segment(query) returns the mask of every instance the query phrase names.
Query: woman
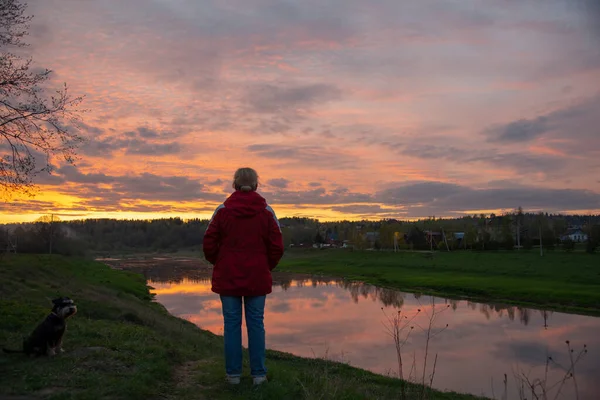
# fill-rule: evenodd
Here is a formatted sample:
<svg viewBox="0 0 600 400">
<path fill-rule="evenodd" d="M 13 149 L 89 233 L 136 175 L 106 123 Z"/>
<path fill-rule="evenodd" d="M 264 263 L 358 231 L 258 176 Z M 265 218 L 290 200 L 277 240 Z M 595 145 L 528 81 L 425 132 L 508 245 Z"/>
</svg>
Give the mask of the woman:
<svg viewBox="0 0 600 400">
<path fill-rule="evenodd" d="M 283 241 L 279 223 L 274 212 L 262 196 L 257 193 L 258 179 L 257 172 L 250 168 L 239 168 L 234 175 L 233 187 L 235 190 L 226 201 L 215 210 L 204 237 L 203 249 L 206 260 L 214 265 L 212 277 L 212 291 L 220 295 L 224 320 L 225 359 L 227 379 L 230 384 L 239 384 L 242 370 L 242 339 L 241 330 L 243 301 L 248 336 L 251 372 L 255 386 L 266 382 L 264 312 L 266 295 L 272 292 L 272 279 L 271 272 L 277 265 L 283 254 Z"/>
</svg>

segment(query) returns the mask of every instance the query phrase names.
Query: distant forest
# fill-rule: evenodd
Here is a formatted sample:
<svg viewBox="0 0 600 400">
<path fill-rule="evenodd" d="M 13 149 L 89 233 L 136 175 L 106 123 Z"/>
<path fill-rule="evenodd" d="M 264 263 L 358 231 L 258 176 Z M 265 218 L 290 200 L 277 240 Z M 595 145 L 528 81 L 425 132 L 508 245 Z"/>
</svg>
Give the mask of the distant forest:
<svg viewBox="0 0 600 400">
<path fill-rule="evenodd" d="M 600 244 L 600 216 L 582 215 L 559 215 L 543 213 L 528 213 L 518 210 L 504 215 L 476 215 L 450 219 L 431 218 L 412 221 L 389 219 L 377 221 L 351 221 L 323 222 L 308 218 L 281 218 L 280 222 L 286 247 L 341 246 L 357 249 L 389 250 L 394 248 L 422 250 L 513 250 L 518 243 L 525 250 L 539 245 L 540 237 L 545 248 L 552 249 L 558 247 L 570 252 L 577 246 L 564 236 L 566 232 L 578 230 L 587 234 L 588 240 L 581 247 L 593 253 Z M 208 221 L 197 219 L 184 220 L 176 218 L 145 220 L 89 219 L 84 220 L 62 221 L 53 216 L 46 216 L 33 223 L 0 225 L 0 252 L 13 251 L 24 253 L 53 253 L 69 255 L 106 255 L 139 252 L 155 252 L 200 251 Z"/>
</svg>

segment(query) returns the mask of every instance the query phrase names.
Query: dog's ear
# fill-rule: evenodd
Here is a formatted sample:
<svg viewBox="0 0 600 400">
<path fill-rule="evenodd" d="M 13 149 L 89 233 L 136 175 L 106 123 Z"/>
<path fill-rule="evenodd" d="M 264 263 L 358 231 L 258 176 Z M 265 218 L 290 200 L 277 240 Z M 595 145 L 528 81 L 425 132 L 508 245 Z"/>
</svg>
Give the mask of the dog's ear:
<svg viewBox="0 0 600 400">
<path fill-rule="evenodd" d="M 64 299 L 60 298 L 56 298 L 52 300 L 52 302 L 54 305 L 58 305 L 63 302 L 61 301 Z"/>
</svg>

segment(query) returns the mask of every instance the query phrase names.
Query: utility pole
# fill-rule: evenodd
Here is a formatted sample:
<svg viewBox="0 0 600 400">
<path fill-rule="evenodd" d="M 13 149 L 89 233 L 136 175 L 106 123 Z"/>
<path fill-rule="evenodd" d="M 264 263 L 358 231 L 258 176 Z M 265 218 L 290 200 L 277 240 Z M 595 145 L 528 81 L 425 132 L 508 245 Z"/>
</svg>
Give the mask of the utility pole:
<svg viewBox="0 0 600 400">
<path fill-rule="evenodd" d="M 445 233 L 443 227 L 442 229 L 442 233 L 447 249 L 448 253 L 450 251 L 449 248 Z"/>
<path fill-rule="evenodd" d="M 520 244 L 520 216 L 517 216 L 517 248 L 519 251 L 521 247 Z"/>
<path fill-rule="evenodd" d="M 542 231 L 541 222 L 540 225 L 539 229 L 540 241 L 540 256 L 543 256 L 543 250 L 542 235 Z"/>
<path fill-rule="evenodd" d="M 520 225 L 521 221 L 524 217 L 524 214 L 521 206 L 520 205 L 517 209 L 516 217 L 517 225 L 517 247 L 519 251 L 521 247 L 520 240 Z"/>
<path fill-rule="evenodd" d="M 53 214 L 51 214 L 49 226 L 49 254 L 52 254 L 52 250 L 53 234 Z"/>
<path fill-rule="evenodd" d="M 433 233 L 430 229 L 429 234 L 430 246 L 430 250 L 432 253 L 433 249 Z"/>
</svg>

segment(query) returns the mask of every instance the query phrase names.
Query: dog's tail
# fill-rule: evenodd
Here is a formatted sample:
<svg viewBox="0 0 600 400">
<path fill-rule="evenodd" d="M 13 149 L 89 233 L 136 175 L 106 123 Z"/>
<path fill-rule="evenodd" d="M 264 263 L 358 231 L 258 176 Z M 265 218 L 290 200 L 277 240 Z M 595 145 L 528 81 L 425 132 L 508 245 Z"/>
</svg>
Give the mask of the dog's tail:
<svg viewBox="0 0 600 400">
<path fill-rule="evenodd" d="M 3 352 L 11 354 L 19 353 L 23 353 L 25 351 L 21 350 L 15 350 L 4 348 L 2 348 Z"/>
</svg>

